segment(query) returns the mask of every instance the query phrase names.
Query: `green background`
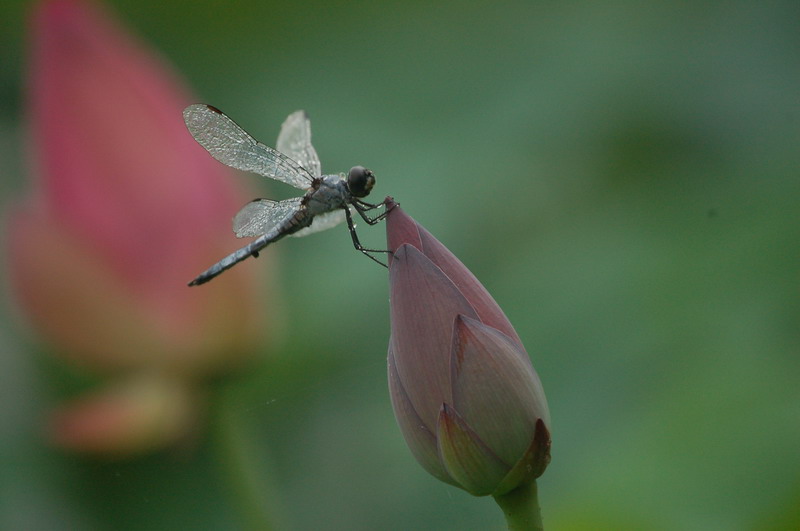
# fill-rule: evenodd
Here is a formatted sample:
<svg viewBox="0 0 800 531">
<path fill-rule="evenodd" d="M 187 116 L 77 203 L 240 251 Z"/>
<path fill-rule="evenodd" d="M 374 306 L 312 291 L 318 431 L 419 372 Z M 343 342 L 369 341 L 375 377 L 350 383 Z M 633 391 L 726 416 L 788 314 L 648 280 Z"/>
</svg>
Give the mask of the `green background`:
<svg viewBox="0 0 800 531">
<path fill-rule="evenodd" d="M 109 3 L 122 21 L 157 50 L 186 78 L 201 100 L 216 105 L 265 142 L 274 139 L 285 115 L 301 107 L 310 113 L 323 169 L 334 173 L 362 163 L 377 172 L 376 198 L 392 195 L 471 269 L 498 301 L 524 341 L 547 392 L 553 423 L 552 463 L 538 484 L 546 529 L 761 530 L 800 527 L 800 3 L 786 2 L 561 3 L 551 2 L 150 2 L 119 0 Z M 353 251 L 346 230 L 340 227 L 328 233 L 280 243 L 285 338 L 250 375 L 216 383 L 228 420 L 236 424 L 254 480 L 268 486 L 265 502 L 283 529 L 378 530 L 503 530 L 502 515 L 490 498 L 476 498 L 431 478 L 415 463 L 394 422 L 386 384 L 385 361 L 389 327 L 387 273 Z M 45 349 L 20 322 L 3 283 L 0 338 L 0 525 L 5 529 L 237 529 L 244 525 L 229 477 L 232 464 L 219 458 L 229 441 L 209 436 L 193 449 L 110 464 L 58 453 L 41 442 L 39 421 L 64 386 Z M 4 204 L 25 190 L 22 146 L 25 55 L 25 2 L 11 1 L 0 7 L 0 197 Z M 385 244 L 383 228 L 361 228 L 362 241 L 379 248 Z"/>
</svg>

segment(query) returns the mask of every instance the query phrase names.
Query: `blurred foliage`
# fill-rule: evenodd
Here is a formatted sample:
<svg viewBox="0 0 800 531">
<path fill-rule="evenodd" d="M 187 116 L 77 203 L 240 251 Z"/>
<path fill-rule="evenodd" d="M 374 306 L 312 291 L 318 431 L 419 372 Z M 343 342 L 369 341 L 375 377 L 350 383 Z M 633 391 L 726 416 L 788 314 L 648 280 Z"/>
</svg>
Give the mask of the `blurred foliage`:
<svg viewBox="0 0 800 531">
<path fill-rule="evenodd" d="M 800 149 L 800 11 L 798 2 L 584 3 L 508 2 L 235 2 L 114 0 L 110 7 L 189 79 L 200 99 L 218 106 L 264 142 L 275 138 L 283 118 L 298 107 L 309 111 L 324 171 L 337 172 L 362 163 L 377 172 L 376 197 L 392 194 L 408 212 L 458 255 L 496 297 L 524 341 L 546 389 L 553 419 L 553 462 L 538 484 L 546 529 L 798 529 L 800 498 L 800 325 Z M 502 516 L 490 499 L 476 499 L 429 477 L 414 461 L 394 424 L 385 379 L 388 310 L 385 272 L 353 251 L 345 229 L 280 244 L 287 330 L 285 344 L 252 373 L 220 383 L 218 391 L 250 451 L 249 472 L 270 491 L 266 504 L 291 529 L 502 529 Z M 7 529 L 231 529 L 242 525 L 215 433 L 220 415 L 210 419 L 211 435 L 175 452 L 124 463 L 104 463 L 57 453 L 41 442 L 40 418 L 66 383 L 8 303 L 3 305 L 0 333 L 0 527 Z M 3 204 L 22 192 L 28 164 L 22 157 L 26 2 L 10 1 L 0 8 L 0 194 Z M 383 229 L 361 228 L 362 242 L 382 247 Z"/>
</svg>

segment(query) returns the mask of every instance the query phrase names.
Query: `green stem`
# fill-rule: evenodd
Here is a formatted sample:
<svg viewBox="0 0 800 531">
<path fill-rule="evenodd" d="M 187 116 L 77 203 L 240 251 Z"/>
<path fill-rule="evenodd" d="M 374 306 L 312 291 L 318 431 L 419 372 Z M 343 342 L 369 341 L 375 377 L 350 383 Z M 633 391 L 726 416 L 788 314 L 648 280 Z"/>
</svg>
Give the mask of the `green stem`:
<svg viewBox="0 0 800 531">
<path fill-rule="evenodd" d="M 268 479 L 270 472 L 263 460 L 255 460 L 256 454 L 242 426 L 242 420 L 236 412 L 241 405 L 241 396 L 237 396 L 230 388 L 223 388 L 217 397 L 218 401 L 215 408 L 214 430 L 218 455 L 223 473 L 231 491 L 231 500 L 243 521 L 243 529 L 255 531 L 271 531 L 277 528 L 275 520 L 277 500 L 276 489 L 271 488 Z"/>
<path fill-rule="evenodd" d="M 503 511 L 507 522 L 509 531 L 543 531 L 543 527 L 537 492 L 537 486 L 535 481 L 530 481 L 503 495 L 494 496 L 495 500 Z"/>
</svg>

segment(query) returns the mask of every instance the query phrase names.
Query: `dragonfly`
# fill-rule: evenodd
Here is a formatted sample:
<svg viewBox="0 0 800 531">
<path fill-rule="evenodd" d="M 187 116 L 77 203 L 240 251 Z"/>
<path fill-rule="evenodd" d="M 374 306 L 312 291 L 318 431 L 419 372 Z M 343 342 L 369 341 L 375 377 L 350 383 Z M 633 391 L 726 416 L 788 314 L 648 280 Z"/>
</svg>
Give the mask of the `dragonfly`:
<svg viewBox="0 0 800 531">
<path fill-rule="evenodd" d="M 351 208 L 369 225 L 375 225 L 388 214 L 388 210 L 372 218 L 367 213 L 386 205 L 367 203 L 361 199 L 369 194 L 376 182 L 374 172 L 361 166 L 354 166 L 347 174 L 322 175 L 320 161 L 311 141 L 310 121 L 304 111 L 293 112 L 284 122 L 274 150 L 253 138 L 231 119 L 215 107 L 205 104 L 192 104 L 183 111 L 185 124 L 195 140 L 220 162 L 233 168 L 258 174 L 290 185 L 305 191 L 304 196 L 278 201 L 262 198 L 249 202 L 233 217 L 233 231 L 237 237 L 257 237 L 251 243 L 225 257 L 188 283 L 189 287 L 204 284 L 248 257 L 257 257 L 262 249 L 288 235 L 302 236 L 331 228 L 346 220 L 354 247 L 376 262 L 387 267 L 371 253 L 389 253 L 387 250 L 368 249 L 361 245 L 355 230 Z"/>
</svg>

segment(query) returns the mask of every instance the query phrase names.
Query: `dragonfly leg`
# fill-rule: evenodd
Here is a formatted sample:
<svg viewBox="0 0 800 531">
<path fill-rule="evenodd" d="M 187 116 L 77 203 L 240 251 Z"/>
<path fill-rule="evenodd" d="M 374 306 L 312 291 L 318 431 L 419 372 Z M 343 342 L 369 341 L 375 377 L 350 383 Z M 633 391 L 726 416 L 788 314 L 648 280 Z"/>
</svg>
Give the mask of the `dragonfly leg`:
<svg viewBox="0 0 800 531">
<path fill-rule="evenodd" d="M 358 200 L 352 203 L 355 209 L 366 223 L 370 225 L 374 225 L 385 218 L 394 207 L 394 205 L 379 215 L 374 217 L 369 217 L 365 213 L 385 205 L 384 203 L 378 204 L 371 204 Z"/>
<path fill-rule="evenodd" d="M 383 203 L 374 204 L 366 202 L 360 199 L 356 199 L 356 201 L 360 206 L 365 207 L 365 210 L 370 210 L 378 208 L 385 205 L 385 203 L 381 202 Z"/>
<path fill-rule="evenodd" d="M 369 253 L 392 253 L 388 250 L 369 249 L 362 246 L 358 238 L 350 211 L 346 208 L 344 208 L 349 231 L 355 248 L 377 263 L 387 268 L 389 267 Z M 357 206 L 356 209 L 365 220 L 369 223 L 368 218 Z"/>
</svg>

